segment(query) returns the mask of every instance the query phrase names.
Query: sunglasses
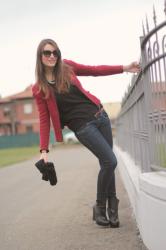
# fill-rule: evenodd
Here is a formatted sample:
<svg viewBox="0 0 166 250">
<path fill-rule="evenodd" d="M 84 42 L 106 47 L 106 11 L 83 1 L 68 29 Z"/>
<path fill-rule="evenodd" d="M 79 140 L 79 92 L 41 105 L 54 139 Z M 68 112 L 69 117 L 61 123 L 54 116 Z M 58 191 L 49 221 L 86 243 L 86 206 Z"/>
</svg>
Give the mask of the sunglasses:
<svg viewBox="0 0 166 250">
<path fill-rule="evenodd" d="M 51 55 L 52 53 L 54 57 L 59 57 L 59 54 L 57 50 L 52 51 L 48 50 L 43 50 L 42 53 L 45 57 L 50 57 Z"/>
</svg>

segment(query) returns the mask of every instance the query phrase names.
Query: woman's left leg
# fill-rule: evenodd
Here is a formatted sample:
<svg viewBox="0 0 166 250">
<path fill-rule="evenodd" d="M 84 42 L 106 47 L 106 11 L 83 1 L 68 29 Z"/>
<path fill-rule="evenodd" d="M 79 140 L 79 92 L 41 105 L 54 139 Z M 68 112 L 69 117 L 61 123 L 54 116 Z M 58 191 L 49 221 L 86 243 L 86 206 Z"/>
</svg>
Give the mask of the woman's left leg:
<svg viewBox="0 0 166 250">
<path fill-rule="evenodd" d="M 110 182 L 108 186 L 108 209 L 107 209 L 110 222 L 111 227 L 119 227 L 119 222 L 118 209 L 119 201 L 116 196 L 116 191 L 115 178 L 115 174 L 113 171 L 112 179 L 111 177 Z M 108 126 L 100 127 L 100 130 L 102 134 L 109 144 L 112 149 L 113 147 L 113 140 L 112 135 L 111 122 Z M 100 166 L 102 163 L 103 162 L 100 162 Z"/>
<path fill-rule="evenodd" d="M 76 133 L 76 135 L 80 142 L 89 149 L 96 155 L 99 160 L 100 165 L 100 169 L 98 177 L 97 186 L 97 204 L 100 206 L 105 206 L 107 200 L 109 196 L 113 196 L 116 197 L 115 180 L 114 170 L 117 164 L 117 160 L 115 155 L 112 150 L 112 134 L 111 130 L 110 121 L 106 113 L 102 112 L 99 116 L 98 118 L 91 122 L 90 122 Z"/>
<path fill-rule="evenodd" d="M 99 160 L 99 162 L 101 162 L 100 166 L 100 170 L 98 175 L 97 190 L 97 195 L 96 204 L 93 208 L 93 218 L 96 222 L 98 225 L 107 226 L 110 224 L 106 216 L 106 205 L 108 194 L 108 188 L 110 181 L 111 178 L 114 174 L 114 169 L 116 165 L 116 159 L 113 153 L 111 148 L 107 142 L 102 135 L 98 128 L 98 127 L 101 122 L 96 120 L 94 120 L 86 125 L 85 127 L 75 133 L 79 141 L 91 151 Z"/>
<path fill-rule="evenodd" d="M 104 123 L 99 129 L 101 133 L 110 146 L 113 151 L 113 141 L 112 132 L 111 123 L 109 119 L 108 123 Z M 116 194 L 116 185 L 115 176 L 115 172 L 113 172 L 112 177 L 111 179 L 110 177 L 110 181 L 108 185 L 108 194 L 107 198 L 109 199 L 109 198 L 114 196 L 115 198 Z M 101 167 L 102 169 L 102 163 L 103 162 L 99 161 Z M 105 114 L 107 118 L 107 116 L 109 115 Z"/>
<path fill-rule="evenodd" d="M 98 118 L 91 122 L 87 123 L 87 125 L 83 128 L 76 132 L 76 135 L 79 141 L 90 150 L 94 153 L 99 160 L 100 166 L 100 170 L 98 175 L 97 190 L 97 200 L 98 202 L 107 200 L 108 196 L 108 189 L 111 185 L 111 188 L 113 188 L 113 192 L 115 192 L 114 181 L 114 170 L 117 164 L 117 160 L 115 155 L 113 152 L 111 147 L 108 142 L 102 134 L 103 130 L 109 126 L 109 118 L 101 115 Z M 103 135 L 106 135 L 107 131 L 106 129 L 106 133 Z M 114 183 L 112 187 L 112 184 L 109 183 Z M 108 136 L 109 138 L 109 133 Z"/>
</svg>

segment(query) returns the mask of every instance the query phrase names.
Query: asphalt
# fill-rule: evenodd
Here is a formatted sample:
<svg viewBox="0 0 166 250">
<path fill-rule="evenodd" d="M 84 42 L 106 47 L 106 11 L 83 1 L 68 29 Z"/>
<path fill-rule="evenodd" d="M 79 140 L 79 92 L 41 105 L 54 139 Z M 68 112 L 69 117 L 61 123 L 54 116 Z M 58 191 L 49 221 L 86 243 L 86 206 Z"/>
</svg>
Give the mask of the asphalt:
<svg viewBox="0 0 166 250">
<path fill-rule="evenodd" d="M 111 228 L 104 228 L 96 225 L 92 219 L 92 207 L 95 201 L 96 181 L 98 170 L 98 163 L 96 158 L 85 148 L 79 145 L 72 146 L 59 146 L 49 152 L 49 159 L 55 163 L 59 183 L 55 186 L 50 186 L 48 182 L 42 181 L 40 174 L 33 164 L 39 159 L 36 157 L 31 160 L 0 169 L 0 249 L 3 250 L 102 250 L 146 250 L 141 239 L 127 194 L 118 171 L 116 171 L 117 181 L 117 193 L 120 200 L 119 207 L 120 227 L 115 229 Z"/>
</svg>

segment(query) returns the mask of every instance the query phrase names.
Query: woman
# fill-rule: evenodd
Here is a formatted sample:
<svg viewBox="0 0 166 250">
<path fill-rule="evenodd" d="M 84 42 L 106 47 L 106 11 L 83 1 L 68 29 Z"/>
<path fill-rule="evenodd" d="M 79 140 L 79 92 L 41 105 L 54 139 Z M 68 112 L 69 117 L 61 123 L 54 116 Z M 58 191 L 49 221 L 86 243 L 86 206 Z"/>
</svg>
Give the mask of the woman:
<svg viewBox="0 0 166 250">
<path fill-rule="evenodd" d="M 40 146 L 41 158 L 46 162 L 48 161 L 47 154 L 49 151 L 48 147 L 49 143 L 50 123 L 51 118 L 57 142 L 58 141 L 63 141 L 62 132 L 62 128 L 67 125 L 75 134 L 79 141 L 85 146 L 99 159 L 100 169 L 97 182 L 97 196 L 96 203 L 93 208 L 93 218 L 98 225 L 115 227 L 119 227 L 118 208 L 119 201 L 116 196 L 115 177 L 114 171 L 117 164 L 117 159 L 112 149 L 113 145 L 112 140 L 112 135 L 110 121 L 99 99 L 84 89 L 76 76 L 104 76 L 113 74 L 117 74 L 125 72 L 132 72 L 134 73 L 139 71 L 139 65 L 135 62 L 125 66 L 120 65 L 116 66 L 101 65 L 99 66 L 88 66 L 76 63 L 70 60 L 62 60 L 60 50 L 55 42 L 50 39 L 45 39 L 40 42 L 37 50 L 36 73 L 37 82 L 32 89 L 37 105 L 39 113 L 40 127 Z M 108 202 L 108 219 L 106 213 L 106 206 Z"/>
</svg>

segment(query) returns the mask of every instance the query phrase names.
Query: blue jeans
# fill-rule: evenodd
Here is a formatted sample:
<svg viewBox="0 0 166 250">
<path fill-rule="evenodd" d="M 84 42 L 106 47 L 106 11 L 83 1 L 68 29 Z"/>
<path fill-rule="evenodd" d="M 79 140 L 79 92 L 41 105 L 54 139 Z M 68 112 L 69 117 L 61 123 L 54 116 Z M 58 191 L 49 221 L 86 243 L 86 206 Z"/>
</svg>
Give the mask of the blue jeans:
<svg viewBox="0 0 166 250">
<path fill-rule="evenodd" d="M 100 202 L 106 202 L 107 198 L 114 196 L 116 196 L 115 177 L 114 171 L 117 165 L 117 160 L 115 155 L 112 149 L 113 147 L 112 132 L 111 127 L 110 120 L 106 112 L 103 110 L 98 116 L 98 117 L 93 120 L 89 122 L 84 126 L 79 129 L 75 134 L 79 141 L 86 147 L 98 158 L 100 166 L 100 170 L 98 175 L 97 188 L 97 201 Z"/>
</svg>

